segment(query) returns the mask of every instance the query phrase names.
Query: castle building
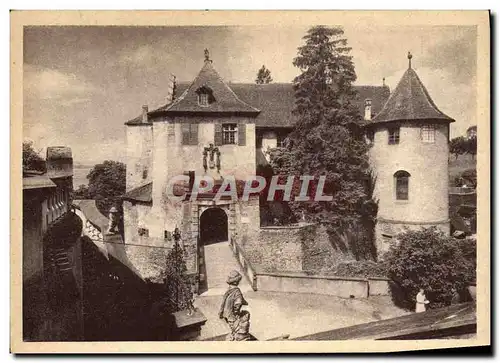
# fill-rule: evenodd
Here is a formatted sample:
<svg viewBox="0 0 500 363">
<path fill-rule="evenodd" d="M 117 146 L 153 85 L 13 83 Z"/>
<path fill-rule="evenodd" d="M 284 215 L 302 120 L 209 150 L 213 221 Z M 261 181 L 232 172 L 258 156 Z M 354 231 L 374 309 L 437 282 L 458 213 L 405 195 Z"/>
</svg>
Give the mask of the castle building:
<svg viewBox="0 0 500 363">
<path fill-rule="evenodd" d="M 82 226 L 72 218 L 71 207 L 71 196 L 73 189 L 73 162 L 71 149 L 67 147 L 48 147 L 46 155 L 46 172 L 23 170 L 23 247 L 22 251 L 23 267 L 23 340 L 31 341 L 81 340 L 83 335 L 81 253 L 79 238 Z"/>
<path fill-rule="evenodd" d="M 372 144 L 370 151 L 370 162 L 377 178 L 375 185 L 374 197 L 379 200 L 379 206 L 376 230 L 378 252 L 386 251 L 390 240 L 405 228 L 413 229 L 423 227 L 435 226 L 449 235 L 448 186 L 448 147 L 450 123 L 455 121 L 440 111 L 431 98 L 411 64 L 412 55 L 408 53 L 409 66 L 381 111 L 370 121 L 366 123 L 368 139 Z"/>
<path fill-rule="evenodd" d="M 166 191 L 172 178 L 181 175 L 189 175 L 190 185 L 184 188 L 189 193 L 193 178 L 208 175 L 220 182 L 228 177 L 244 180 L 255 175 L 259 166 L 267 164 L 265 151 L 282 144 L 285 138 L 293 129 L 296 120 L 292 112 L 294 104 L 293 84 L 256 84 L 226 83 L 221 79 L 206 51 L 203 68 L 190 84 L 172 82 L 166 105 L 151 111 L 145 105 L 141 115 L 125 123 L 127 130 L 127 191 L 123 199 L 125 242 L 148 246 L 164 246 L 172 241 L 172 232 L 179 227 L 189 272 L 196 273 L 202 270 L 203 258 L 203 245 L 209 241 L 234 239 L 243 242 L 256 236 L 261 226 L 261 219 L 258 196 L 247 201 L 213 200 L 214 193 L 200 194 L 196 200 L 190 200 L 188 193 L 184 200 L 176 201 L 168 197 Z M 447 144 L 450 119 L 438 110 L 414 71 L 410 67 L 392 95 L 385 83 L 380 86 L 354 86 L 357 92 L 356 105 L 365 121 L 368 134 L 374 134 L 370 157 L 378 177 L 376 194 L 380 200 L 378 235 L 391 236 L 403 225 L 439 225 L 447 229 Z"/>
</svg>

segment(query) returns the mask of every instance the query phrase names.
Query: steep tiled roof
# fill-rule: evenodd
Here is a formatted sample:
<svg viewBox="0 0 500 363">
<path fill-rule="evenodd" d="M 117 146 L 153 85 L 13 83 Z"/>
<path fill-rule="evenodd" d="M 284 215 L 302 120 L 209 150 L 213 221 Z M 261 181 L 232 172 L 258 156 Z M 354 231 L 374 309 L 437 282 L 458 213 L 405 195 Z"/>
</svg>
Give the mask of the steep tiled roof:
<svg viewBox="0 0 500 363">
<path fill-rule="evenodd" d="M 163 112 L 167 114 L 172 113 L 186 112 L 219 113 L 223 112 L 252 114 L 257 115 L 260 111 L 239 99 L 233 91 L 222 79 L 213 66 L 211 61 L 207 60 L 204 65 L 199 74 L 185 91 L 169 105 L 164 108 L 161 108 L 153 112 Z M 198 95 L 197 91 L 204 87 L 211 90 L 214 98 L 213 102 L 206 106 L 201 106 L 198 102 Z"/>
<path fill-rule="evenodd" d="M 410 66 L 392 93 L 381 111 L 373 118 L 372 123 L 379 123 L 403 120 L 418 120 L 420 121 L 427 120 L 447 122 L 453 122 L 454 120 L 440 111 L 434 103 L 425 87 L 422 83 L 417 74 Z"/>
<path fill-rule="evenodd" d="M 125 125 L 132 126 L 143 126 L 147 125 L 151 126 L 152 124 L 151 120 L 147 120 L 149 121 L 145 123 L 142 122 L 142 115 L 140 115 L 126 122 L 125 121 Z"/>
<path fill-rule="evenodd" d="M 151 203 L 152 201 L 152 190 L 153 182 L 146 184 L 138 187 L 129 191 L 124 195 L 121 197 L 125 200 L 138 201 L 138 202 Z"/>
<path fill-rule="evenodd" d="M 295 101 L 293 84 L 289 83 L 274 83 L 262 85 L 245 83 L 233 83 L 228 84 L 240 100 L 261 110 L 260 114 L 256 118 L 256 127 L 293 127 L 296 121 L 292 113 Z M 364 103 L 365 99 L 372 99 L 372 114 L 374 115 L 380 111 L 389 96 L 391 90 L 386 86 L 353 86 L 357 93 L 355 101 L 361 115 L 364 115 Z M 190 84 L 182 83 L 177 83 L 177 94 L 183 94 L 188 88 Z M 143 117 L 139 116 L 125 124 L 129 125 L 140 125 Z M 152 117 L 157 111 L 165 110 L 169 106 L 163 106 L 157 110 L 149 112 Z"/>
</svg>

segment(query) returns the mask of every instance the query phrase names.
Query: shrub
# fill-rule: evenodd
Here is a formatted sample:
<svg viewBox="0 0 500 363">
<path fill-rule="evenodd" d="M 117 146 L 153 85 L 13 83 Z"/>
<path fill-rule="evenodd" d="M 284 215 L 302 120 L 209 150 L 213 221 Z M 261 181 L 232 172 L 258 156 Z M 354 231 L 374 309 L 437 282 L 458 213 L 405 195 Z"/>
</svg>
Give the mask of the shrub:
<svg viewBox="0 0 500 363">
<path fill-rule="evenodd" d="M 455 177 L 455 186 L 462 187 L 460 186 L 466 185 L 469 187 L 476 188 L 477 184 L 477 173 L 476 169 L 467 169 Z"/>
<path fill-rule="evenodd" d="M 392 245 L 384 257 L 388 272 L 388 276 L 391 280 L 391 291 L 393 300 L 396 305 L 408 309 L 413 309 L 415 305 L 415 297 L 419 288 L 423 288 L 430 303 L 428 307 L 433 308 L 450 305 L 455 289 L 460 292 L 464 290 L 470 282 L 475 280 L 475 266 L 470 259 L 464 255 L 464 248 L 471 248 L 462 246 L 462 242 L 446 235 L 435 228 L 435 227 L 421 229 L 417 231 L 407 231 L 397 236 L 397 242 Z"/>
</svg>

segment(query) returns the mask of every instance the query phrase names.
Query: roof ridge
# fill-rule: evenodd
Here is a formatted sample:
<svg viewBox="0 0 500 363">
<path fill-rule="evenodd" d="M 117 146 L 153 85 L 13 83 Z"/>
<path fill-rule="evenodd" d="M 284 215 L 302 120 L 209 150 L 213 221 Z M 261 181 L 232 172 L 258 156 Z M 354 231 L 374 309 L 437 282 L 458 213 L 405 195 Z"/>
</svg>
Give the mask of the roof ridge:
<svg viewBox="0 0 500 363">
<path fill-rule="evenodd" d="M 412 74 L 413 74 L 416 75 L 416 74 L 411 67 L 410 67 L 407 72 L 410 72 L 411 69 L 412 73 L 409 77 L 408 83 L 410 98 L 410 100 L 413 100 L 412 85 L 412 79 L 411 79 Z M 409 102 L 410 112 L 410 114 L 412 117 L 413 118 L 415 114 L 413 104 L 413 102 Z M 417 76 L 417 81 L 418 81 L 418 77 Z M 420 82 L 416 82 L 418 83 Z"/>
</svg>

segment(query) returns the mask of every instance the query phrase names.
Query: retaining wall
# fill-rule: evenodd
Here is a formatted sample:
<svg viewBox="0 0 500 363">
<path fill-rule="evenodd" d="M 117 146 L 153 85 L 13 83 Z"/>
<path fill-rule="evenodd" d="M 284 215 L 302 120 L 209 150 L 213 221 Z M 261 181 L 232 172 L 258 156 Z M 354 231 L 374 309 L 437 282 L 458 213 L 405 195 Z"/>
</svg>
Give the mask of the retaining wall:
<svg viewBox="0 0 500 363">
<path fill-rule="evenodd" d="M 368 296 L 383 295 L 389 295 L 388 279 L 376 278 L 367 279 L 316 275 L 309 275 L 299 272 L 267 272 L 257 268 L 250 263 L 241 247 L 234 240 L 230 240 L 230 246 L 235 256 L 242 268 L 245 275 L 250 282 L 254 291 L 287 292 L 303 293 L 327 295 L 348 298 L 367 298 Z"/>
</svg>

